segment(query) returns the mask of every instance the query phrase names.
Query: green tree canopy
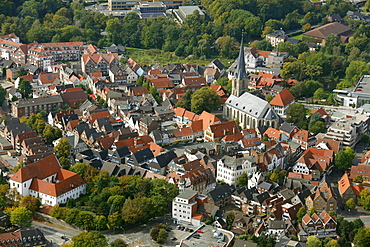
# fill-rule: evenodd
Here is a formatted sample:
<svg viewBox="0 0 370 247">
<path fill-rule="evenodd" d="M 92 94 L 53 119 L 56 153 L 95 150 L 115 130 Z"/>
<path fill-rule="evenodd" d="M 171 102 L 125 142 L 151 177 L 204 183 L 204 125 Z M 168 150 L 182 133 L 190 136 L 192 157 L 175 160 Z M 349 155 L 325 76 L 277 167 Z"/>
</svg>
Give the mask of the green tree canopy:
<svg viewBox="0 0 370 247">
<path fill-rule="evenodd" d="M 199 114 L 204 111 L 211 112 L 219 108 L 221 102 L 220 98 L 217 94 L 212 88 L 208 87 L 204 87 L 200 89 L 193 93 L 191 104 L 191 111 L 197 114 Z"/>
<path fill-rule="evenodd" d="M 354 150 L 350 149 L 352 148 L 348 148 L 346 149 L 341 151 L 336 154 L 335 157 L 334 161 L 336 166 L 340 169 L 342 170 L 346 170 L 350 168 L 352 165 L 352 160 L 354 159 L 355 155 Z"/>
<path fill-rule="evenodd" d="M 98 247 L 96 246 L 102 247 L 106 247 L 108 246 L 108 242 L 106 238 L 102 233 L 95 231 L 88 232 L 84 231 L 77 235 L 72 238 L 71 245 L 73 247 Z"/>
<path fill-rule="evenodd" d="M 242 187 L 243 186 L 247 186 L 248 182 L 248 174 L 244 172 L 243 172 L 239 178 L 238 179 L 238 185 Z"/>
<path fill-rule="evenodd" d="M 10 212 L 10 220 L 12 224 L 22 227 L 23 226 L 30 226 L 31 224 L 31 220 L 32 212 L 25 207 L 19 207 L 12 209 Z"/>
<path fill-rule="evenodd" d="M 296 104 L 291 104 L 288 108 L 286 112 L 287 117 L 286 120 L 287 122 L 292 123 L 296 125 L 300 128 L 307 128 L 307 122 L 306 115 L 307 109 L 303 106 L 305 105 L 301 104 L 295 103 Z"/>
<path fill-rule="evenodd" d="M 351 198 L 347 200 L 345 204 L 347 208 L 351 210 L 355 208 L 356 206 L 356 204 L 353 198 Z"/>
<path fill-rule="evenodd" d="M 321 242 L 317 237 L 313 236 L 308 236 L 307 241 L 307 247 L 319 247 L 321 246 Z"/>
<path fill-rule="evenodd" d="M 22 78 L 21 77 L 19 83 L 18 87 L 18 91 L 21 93 L 22 97 L 26 98 L 29 97 L 32 92 L 32 87 L 29 81 L 27 81 Z"/>
</svg>

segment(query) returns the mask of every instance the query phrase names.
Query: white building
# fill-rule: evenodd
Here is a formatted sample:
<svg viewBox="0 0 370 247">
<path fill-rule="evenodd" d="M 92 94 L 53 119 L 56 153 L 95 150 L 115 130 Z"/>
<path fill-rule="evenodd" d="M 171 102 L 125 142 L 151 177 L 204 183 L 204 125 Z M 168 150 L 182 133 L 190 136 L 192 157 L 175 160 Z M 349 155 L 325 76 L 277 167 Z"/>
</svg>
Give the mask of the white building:
<svg viewBox="0 0 370 247">
<path fill-rule="evenodd" d="M 224 156 L 222 159 L 218 160 L 217 165 L 217 175 L 216 179 L 219 181 L 223 181 L 228 184 L 231 185 L 235 185 L 238 183 L 238 179 L 243 173 L 247 173 L 249 177 L 253 176 L 254 173 L 257 172 L 257 167 L 254 161 L 253 157 L 245 157 L 237 158 L 233 156 Z"/>
<path fill-rule="evenodd" d="M 202 215 L 197 213 L 198 208 L 198 204 L 202 204 L 202 203 L 206 202 L 207 197 L 197 193 L 199 192 L 189 189 L 184 189 L 179 195 L 173 199 L 172 206 L 172 218 L 178 222 L 176 223 L 188 224 L 196 226 L 201 226 L 201 221 Z"/>
<path fill-rule="evenodd" d="M 53 206 L 57 204 L 66 203 L 70 198 L 75 199 L 79 198 L 79 196 L 86 193 L 87 184 L 78 174 L 61 168 L 56 156 L 54 154 L 28 165 L 18 170 L 9 180 L 10 188 L 14 188 L 23 196 L 30 196 L 39 198 L 42 204 Z"/>
<path fill-rule="evenodd" d="M 369 128 L 368 129 L 369 118 L 366 114 L 357 113 L 349 115 L 346 115 L 338 120 L 329 127 L 326 134 L 324 138 L 333 140 L 340 141 L 344 147 L 349 147 L 353 148 L 359 141 L 362 135 L 367 132 Z"/>
</svg>

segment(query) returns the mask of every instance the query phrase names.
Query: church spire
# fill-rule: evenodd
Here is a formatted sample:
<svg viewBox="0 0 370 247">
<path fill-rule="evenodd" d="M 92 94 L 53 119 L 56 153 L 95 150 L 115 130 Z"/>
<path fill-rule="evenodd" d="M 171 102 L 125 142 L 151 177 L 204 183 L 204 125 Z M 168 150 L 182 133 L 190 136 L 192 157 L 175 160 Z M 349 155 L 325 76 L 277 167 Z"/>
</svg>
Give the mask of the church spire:
<svg viewBox="0 0 370 247">
<path fill-rule="evenodd" d="M 244 48 L 243 41 L 244 29 L 242 32 L 242 35 L 240 49 L 237 65 L 236 69 L 235 76 L 237 80 L 241 80 L 247 78 L 247 76 L 245 68 L 245 61 Z"/>
</svg>

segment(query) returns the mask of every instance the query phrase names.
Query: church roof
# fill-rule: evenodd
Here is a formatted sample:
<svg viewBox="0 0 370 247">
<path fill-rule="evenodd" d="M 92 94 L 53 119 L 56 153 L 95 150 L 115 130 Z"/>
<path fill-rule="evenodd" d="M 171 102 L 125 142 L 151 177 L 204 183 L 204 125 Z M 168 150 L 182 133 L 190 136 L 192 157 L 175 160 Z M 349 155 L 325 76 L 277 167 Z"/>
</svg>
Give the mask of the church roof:
<svg viewBox="0 0 370 247">
<path fill-rule="evenodd" d="M 278 117 L 272 108 L 272 106 L 266 101 L 254 95 L 247 92 L 246 92 L 239 97 L 232 95 L 230 95 L 230 96 L 225 103 L 225 104 L 237 109 L 255 118 L 259 118 L 274 119 L 278 118 Z"/>
<path fill-rule="evenodd" d="M 238 80 L 240 80 L 248 78 L 246 73 L 245 66 L 244 48 L 243 41 L 243 36 L 242 38 L 240 48 L 239 56 L 238 58 L 237 65 L 235 73 L 235 78 Z"/>
</svg>

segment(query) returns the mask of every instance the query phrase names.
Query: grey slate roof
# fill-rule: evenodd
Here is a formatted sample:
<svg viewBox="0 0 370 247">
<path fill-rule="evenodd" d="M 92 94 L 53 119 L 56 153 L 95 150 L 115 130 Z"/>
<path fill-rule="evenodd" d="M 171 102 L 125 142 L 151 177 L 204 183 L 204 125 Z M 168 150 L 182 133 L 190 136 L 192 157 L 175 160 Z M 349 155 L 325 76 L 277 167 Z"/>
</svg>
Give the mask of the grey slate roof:
<svg viewBox="0 0 370 247">
<path fill-rule="evenodd" d="M 24 99 L 14 102 L 13 103 L 19 107 L 36 106 L 46 104 L 52 104 L 63 103 L 63 100 L 61 96 L 59 95 L 53 95 L 51 96 L 38 98 L 34 98 Z"/>
<path fill-rule="evenodd" d="M 239 97 L 233 96 L 235 95 L 230 95 L 225 104 L 237 109 L 253 117 L 258 118 L 264 118 L 268 120 L 278 119 L 277 115 L 270 104 L 266 101 L 250 93 L 246 92 Z"/>
<path fill-rule="evenodd" d="M 235 187 L 226 184 L 220 187 L 216 188 L 208 193 L 208 194 L 215 203 L 219 201 L 221 201 L 225 199 L 226 198 L 231 196 L 235 189 Z"/>
</svg>

